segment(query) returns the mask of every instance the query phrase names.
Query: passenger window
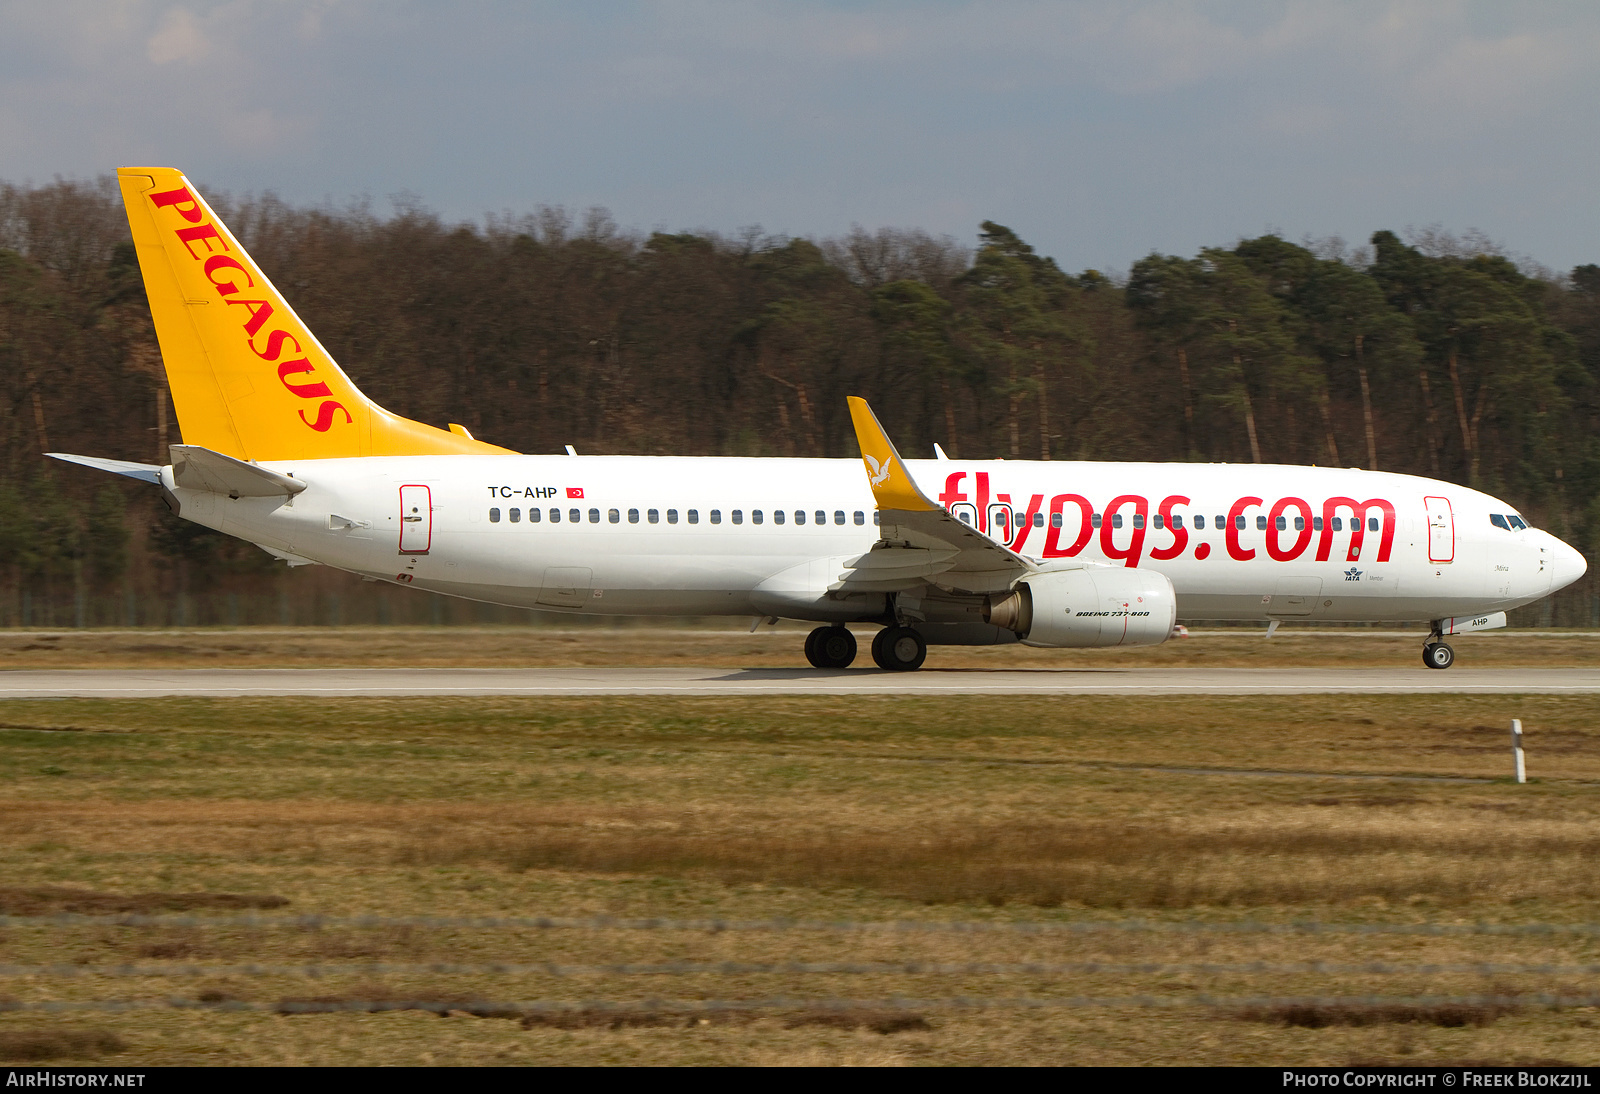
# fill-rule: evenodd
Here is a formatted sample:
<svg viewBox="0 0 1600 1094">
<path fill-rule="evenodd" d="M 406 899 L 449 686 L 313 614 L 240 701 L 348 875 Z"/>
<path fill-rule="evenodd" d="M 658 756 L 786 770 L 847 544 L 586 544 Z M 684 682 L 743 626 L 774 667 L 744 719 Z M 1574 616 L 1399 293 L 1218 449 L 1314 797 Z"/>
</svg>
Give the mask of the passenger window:
<svg viewBox="0 0 1600 1094">
<path fill-rule="evenodd" d="M 834 516 L 834 523 L 841 526 L 846 524 L 846 515 L 844 511 L 835 511 Z"/>
<path fill-rule="evenodd" d="M 1504 516 L 1500 514 L 1491 514 L 1490 518 L 1492 525 L 1508 531 L 1512 529 Z"/>
<path fill-rule="evenodd" d="M 516 523 L 520 522 L 521 516 L 521 512 L 520 508 L 511 508 L 508 513 L 509 521 L 512 523 Z"/>
<path fill-rule="evenodd" d="M 1258 515 L 1256 519 L 1256 526 L 1257 530 L 1266 530 L 1268 526 L 1267 518 L 1264 516 Z"/>
<path fill-rule="evenodd" d="M 826 511 L 818 511 L 814 512 L 814 523 L 818 525 L 825 525 L 827 521 Z"/>
<path fill-rule="evenodd" d="M 489 509 L 489 518 L 490 522 L 499 522 L 501 519 L 501 509 L 494 507 Z"/>
<path fill-rule="evenodd" d="M 1247 524 L 1246 519 L 1242 514 L 1235 516 L 1235 528 L 1238 530 L 1244 530 Z"/>
<path fill-rule="evenodd" d="M 1279 515 L 1274 521 L 1276 529 L 1280 531 L 1286 530 L 1287 526 L 1287 521 L 1286 517 Z"/>
<path fill-rule="evenodd" d="M 1033 526 L 1036 528 L 1042 528 L 1044 525 L 1044 513 L 1035 512 L 1033 515 Z"/>
<path fill-rule="evenodd" d="M 751 513 L 751 523 L 755 525 L 761 525 L 764 521 L 764 515 L 762 510 L 753 510 Z"/>
<path fill-rule="evenodd" d="M 804 525 L 806 522 L 806 515 L 805 511 L 800 511 L 796 510 L 794 516 L 794 523 L 797 525 Z"/>
<path fill-rule="evenodd" d="M 1177 530 L 1181 530 L 1184 525 L 1184 517 L 1180 514 L 1173 514 L 1170 519 L 1170 527 Z"/>
<path fill-rule="evenodd" d="M 1206 526 L 1206 518 L 1202 515 L 1196 515 L 1194 518 L 1194 526 L 1196 530 L 1205 530 Z"/>
<path fill-rule="evenodd" d="M 691 509 L 686 512 L 687 523 L 693 525 L 698 524 L 699 517 L 698 510 Z"/>
<path fill-rule="evenodd" d="M 1152 528 L 1159 530 L 1164 528 L 1164 518 L 1162 514 L 1157 513 L 1152 516 Z"/>
<path fill-rule="evenodd" d="M 741 525 L 743 522 L 743 510 L 733 510 L 731 513 L 731 522 L 735 525 Z"/>
<path fill-rule="evenodd" d="M 1294 526 L 1297 531 L 1304 530 L 1305 526 L 1305 518 L 1302 516 L 1297 516 L 1294 520 Z"/>
<path fill-rule="evenodd" d="M 1218 530 L 1223 530 L 1226 526 L 1226 518 L 1222 515 L 1218 514 L 1214 520 L 1214 527 Z M 1239 527 L 1243 527 L 1242 523 Z"/>
<path fill-rule="evenodd" d="M 716 525 L 721 524 L 721 511 L 717 509 L 709 510 L 709 523 Z"/>
<path fill-rule="evenodd" d="M 561 510 L 553 508 L 549 510 L 549 519 L 551 523 L 561 523 Z"/>
<path fill-rule="evenodd" d="M 781 510 L 774 510 L 773 516 L 774 524 L 779 525 L 784 525 L 786 517 L 785 511 Z"/>
<path fill-rule="evenodd" d="M 600 523 L 600 510 L 592 508 L 587 512 L 589 513 L 588 518 L 590 523 Z M 615 515 L 615 509 L 611 512 Z"/>
<path fill-rule="evenodd" d="M 639 523 L 640 517 L 639 509 L 631 508 L 628 512 L 628 520 L 630 524 L 635 524 Z"/>
<path fill-rule="evenodd" d="M 678 524 L 678 511 L 675 509 L 667 509 L 667 522 L 672 525 Z"/>
<path fill-rule="evenodd" d="M 863 511 L 855 511 L 853 517 L 854 524 L 858 526 L 865 526 L 865 515 Z"/>
<path fill-rule="evenodd" d="M 1374 517 L 1369 517 L 1368 522 L 1368 530 L 1374 532 L 1380 531 L 1380 522 L 1378 518 Z"/>
<path fill-rule="evenodd" d="M 1102 527 L 1102 515 L 1098 513 L 1093 513 L 1091 517 L 1091 526 L 1097 529 Z"/>
<path fill-rule="evenodd" d="M 1343 530 L 1343 518 L 1336 516 L 1331 519 L 1331 527 L 1332 531 L 1338 532 Z"/>
<path fill-rule="evenodd" d="M 1063 513 L 1056 512 L 1051 514 L 1050 519 L 1050 527 L 1057 529 L 1063 528 L 1064 523 Z"/>
<path fill-rule="evenodd" d="M 1314 517 L 1312 522 L 1313 530 L 1319 532 L 1323 530 L 1323 518 L 1319 517 Z"/>
<path fill-rule="evenodd" d="M 581 510 L 575 508 L 568 511 L 568 520 L 573 523 L 580 523 L 582 518 Z"/>
<path fill-rule="evenodd" d="M 530 523 L 539 523 L 541 520 L 542 510 L 535 508 L 528 509 L 528 519 Z"/>
<path fill-rule="evenodd" d="M 1146 520 L 1144 515 L 1135 513 L 1133 517 L 1133 527 L 1136 529 L 1143 529 L 1145 526 Z"/>
<path fill-rule="evenodd" d="M 961 521 L 962 523 L 970 525 L 971 521 L 970 515 L 967 512 L 963 511 L 957 514 L 957 519 Z"/>
<path fill-rule="evenodd" d="M 872 522 L 874 526 L 880 525 L 880 514 L 875 510 L 873 514 L 873 518 Z"/>
<path fill-rule="evenodd" d="M 616 509 L 609 509 L 608 511 L 607 518 L 609 522 L 615 524 L 620 522 L 620 512 Z"/>
<path fill-rule="evenodd" d="M 653 524 L 659 523 L 660 514 L 658 509 L 649 509 L 646 515 L 648 523 Z"/>
</svg>

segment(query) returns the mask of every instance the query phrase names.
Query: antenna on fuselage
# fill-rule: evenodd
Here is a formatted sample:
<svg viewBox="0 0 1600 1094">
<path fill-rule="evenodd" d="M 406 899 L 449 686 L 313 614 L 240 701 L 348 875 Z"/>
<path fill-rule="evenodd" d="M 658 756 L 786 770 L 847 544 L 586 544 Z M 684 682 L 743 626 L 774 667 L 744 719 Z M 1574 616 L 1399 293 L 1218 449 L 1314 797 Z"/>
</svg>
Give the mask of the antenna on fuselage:
<svg viewBox="0 0 1600 1094">
<path fill-rule="evenodd" d="M 933 445 L 936 459 L 942 461 L 949 461 L 950 457 L 945 452 L 939 443 L 935 442 Z"/>
<path fill-rule="evenodd" d="M 566 444 L 565 447 L 566 453 L 570 456 L 576 456 L 577 452 L 572 444 Z"/>
</svg>

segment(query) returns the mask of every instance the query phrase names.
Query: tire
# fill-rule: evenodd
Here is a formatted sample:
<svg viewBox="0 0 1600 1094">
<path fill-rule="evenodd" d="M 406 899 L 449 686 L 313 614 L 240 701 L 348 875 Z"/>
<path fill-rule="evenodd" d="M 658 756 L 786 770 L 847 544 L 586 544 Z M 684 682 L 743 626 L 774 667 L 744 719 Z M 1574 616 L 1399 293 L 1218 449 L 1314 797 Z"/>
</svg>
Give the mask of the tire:
<svg viewBox="0 0 1600 1094">
<path fill-rule="evenodd" d="M 927 651 L 926 643 L 920 634 L 912 628 L 896 626 L 882 629 L 875 637 L 872 646 L 873 659 L 878 666 L 887 671 L 913 671 L 923 666 Z"/>
<path fill-rule="evenodd" d="M 857 642 L 853 634 L 843 626 L 817 628 L 813 645 L 817 655 L 814 664 L 821 668 L 841 669 L 849 666 L 857 655 Z"/>
<path fill-rule="evenodd" d="M 825 627 L 818 627 L 809 633 L 805 641 L 804 650 L 807 661 L 811 666 L 820 669 L 829 667 L 821 660 L 820 639 L 831 628 Z"/>
<path fill-rule="evenodd" d="M 1451 667 L 1454 660 L 1454 651 L 1448 644 L 1440 642 L 1425 644 L 1423 652 L 1423 662 L 1429 669 L 1443 670 Z"/>
</svg>

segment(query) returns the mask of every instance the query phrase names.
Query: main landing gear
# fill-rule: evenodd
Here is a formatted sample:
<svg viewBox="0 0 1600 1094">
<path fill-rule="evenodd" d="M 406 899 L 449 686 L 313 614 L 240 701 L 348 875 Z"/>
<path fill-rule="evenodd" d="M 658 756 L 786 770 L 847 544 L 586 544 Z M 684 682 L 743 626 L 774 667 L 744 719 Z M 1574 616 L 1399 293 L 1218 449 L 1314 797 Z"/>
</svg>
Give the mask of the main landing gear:
<svg viewBox="0 0 1600 1094">
<path fill-rule="evenodd" d="M 815 629 L 808 635 L 805 644 L 805 652 L 808 662 L 814 667 L 821 669 L 847 668 L 853 661 L 857 652 L 857 643 L 853 634 L 843 626 L 823 626 Z"/>
<path fill-rule="evenodd" d="M 1424 665 L 1431 669 L 1443 670 L 1451 667 L 1454 660 L 1454 652 L 1451 646 L 1444 642 L 1441 629 L 1434 629 L 1423 647 L 1422 656 Z"/>
<path fill-rule="evenodd" d="M 920 668 L 925 660 L 927 652 L 926 642 L 916 630 L 902 626 L 890 626 L 879 631 L 872 642 L 872 656 L 878 666 L 887 671 L 913 671 Z"/>
</svg>

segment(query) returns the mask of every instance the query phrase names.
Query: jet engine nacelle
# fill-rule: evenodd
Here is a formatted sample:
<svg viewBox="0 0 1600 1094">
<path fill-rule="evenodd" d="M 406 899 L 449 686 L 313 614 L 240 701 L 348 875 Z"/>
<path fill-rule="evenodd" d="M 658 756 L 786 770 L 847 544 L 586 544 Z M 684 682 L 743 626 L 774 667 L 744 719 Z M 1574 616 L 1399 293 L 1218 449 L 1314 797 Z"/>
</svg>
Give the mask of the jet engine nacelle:
<svg viewBox="0 0 1600 1094">
<path fill-rule="evenodd" d="M 1152 645 L 1165 641 L 1173 632 L 1176 614 L 1175 590 L 1165 575 L 1146 569 L 1105 567 L 1067 570 L 1032 575 L 1019 581 L 1009 594 L 990 598 L 983 613 L 987 622 L 1015 631 L 1026 645 L 1050 648 L 1071 648 Z"/>
</svg>

